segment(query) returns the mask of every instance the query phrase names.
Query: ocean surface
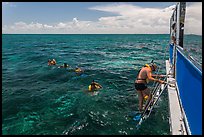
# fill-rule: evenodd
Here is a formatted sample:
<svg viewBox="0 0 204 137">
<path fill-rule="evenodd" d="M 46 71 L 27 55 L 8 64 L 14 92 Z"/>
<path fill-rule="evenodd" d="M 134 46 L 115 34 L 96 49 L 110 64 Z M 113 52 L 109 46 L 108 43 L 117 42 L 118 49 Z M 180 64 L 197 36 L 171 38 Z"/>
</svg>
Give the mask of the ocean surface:
<svg viewBox="0 0 204 137">
<path fill-rule="evenodd" d="M 138 71 L 144 64 L 149 63 L 154 60 L 159 67 L 159 73 L 165 74 L 165 62 L 169 57 L 169 35 L 160 34 L 138 35 L 107 35 L 105 34 L 97 35 L 92 34 L 86 35 L 10 35 L 2 34 L 2 134 L 5 135 L 64 135 L 64 134 L 73 135 L 166 135 L 170 134 L 169 124 L 168 101 L 167 91 L 163 93 L 151 115 L 147 120 L 143 122 L 139 129 L 136 129 L 136 121 L 133 120 L 132 114 L 138 111 L 138 96 L 134 87 L 134 81 Z M 186 51 L 197 59 L 202 64 L 202 36 L 188 35 L 184 40 Z M 87 89 L 93 79 L 104 87 L 100 91 L 88 92 Z M 83 69 L 85 72 L 81 75 L 76 74 L 73 70 L 76 66 Z M 56 66 L 47 66 L 48 59 L 54 59 L 58 62 Z M 71 68 L 57 68 L 64 63 L 67 63 Z M 148 87 L 153 88 L 153 83 L 150 83 Z"/>
</svg>

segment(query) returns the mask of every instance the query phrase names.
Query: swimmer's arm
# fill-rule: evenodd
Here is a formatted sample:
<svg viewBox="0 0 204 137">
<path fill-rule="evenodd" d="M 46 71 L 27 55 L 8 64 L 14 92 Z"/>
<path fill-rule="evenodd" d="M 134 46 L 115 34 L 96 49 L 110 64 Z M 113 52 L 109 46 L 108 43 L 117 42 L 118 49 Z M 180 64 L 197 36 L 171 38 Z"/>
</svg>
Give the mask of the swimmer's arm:
<svg viewBox="0 0 204 137">
<path fill-rule="evenodd" d="M 101 87 L 103 86 L 99 85 L 100 88 L 103 88 Z"/>
<path fill-rule="evenodd" d="M 160 77 L 161 78 L 167 76 L 165 75 L 152 74 L 152 77 Z"/>
<path fill-rule="evenodd" d="M 98 83 L 95 82 L 95 84 L 101 88 L 103 87 Z"/>
<path fill-rule="evenodd" d="M 164 81 L 157 79 L 156 79 L 152 77 L 152 73 L 149 71 L 148 70 L 147 75 L 149 80 L 155 81 L 160 83 L 164 83 Z"/>
<path fill-rule="evenodd" d="M 147 76 L 149 80 L 153 81 L 157 80 L 156 79 L 152 77 L 152 73 L 149 71 L 147 71 Z"/>
</svg>

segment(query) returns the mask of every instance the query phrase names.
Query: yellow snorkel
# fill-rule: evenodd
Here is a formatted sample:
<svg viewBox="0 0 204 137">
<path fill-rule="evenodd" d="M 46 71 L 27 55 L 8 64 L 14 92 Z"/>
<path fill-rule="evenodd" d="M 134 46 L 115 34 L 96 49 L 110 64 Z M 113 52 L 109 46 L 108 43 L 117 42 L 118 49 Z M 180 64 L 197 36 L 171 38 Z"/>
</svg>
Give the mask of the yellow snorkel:
<svg viewBox="0 0 204 137">
<path fill-rule="evenodd" d="M 146 64 L 143 66 L 150 68 L 152 68 L 147 64 Z"/>
</svg>

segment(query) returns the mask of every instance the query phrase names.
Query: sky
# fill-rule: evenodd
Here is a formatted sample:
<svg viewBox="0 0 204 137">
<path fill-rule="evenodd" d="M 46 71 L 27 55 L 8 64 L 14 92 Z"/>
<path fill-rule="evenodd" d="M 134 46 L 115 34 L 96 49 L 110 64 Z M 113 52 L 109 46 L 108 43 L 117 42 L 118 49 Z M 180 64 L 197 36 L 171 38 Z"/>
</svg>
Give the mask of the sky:
<svg viewBox="0 0 204 137">
<path fill-rule="evenodd" d="M 174 2 L 2 2 L 2 33 L 5 34 L 169 34 L 169 21 L 176 3 Z M 185 34 L 191 34 L 202 35 L 202 2 L 187 2 L 185 22 Z"/>
</svg>

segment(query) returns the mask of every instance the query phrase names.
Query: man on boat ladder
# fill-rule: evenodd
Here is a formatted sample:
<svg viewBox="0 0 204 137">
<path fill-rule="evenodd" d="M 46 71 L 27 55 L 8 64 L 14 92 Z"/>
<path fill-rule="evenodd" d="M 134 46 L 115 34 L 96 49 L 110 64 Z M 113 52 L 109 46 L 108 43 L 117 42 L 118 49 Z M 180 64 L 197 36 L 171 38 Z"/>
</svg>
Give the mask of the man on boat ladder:
<svg viewBox="0 0 204 137">
<path fill-rule="evenodd" d="M 144 119 L 148 118 L 151 113 L 152 110 L 154 106 L 157 102 L 160 96 L 163 92 L 166 87 L 167 87 L 167 83 L 165 81 L 167 77 L 166 75 L 160 75 L 152 74 L 152 71 L 156 71 L 157 67 L 155 63 L 153 63 L 153 59 L 150 65 L 146 64 L 145 65 L 145 66 L 140 69 L 137 75 L 137 77 L 135 81 L 135 87 L 138 93 L 139 99 L 139 109 L 140 113 L 134 117 L 134 120 L 139 121 L 138 125 L 140 125 Z M 150 94 L 150 89 L 145 85 L 150 81 L 148 80 L 159 82 L 155 87 L 155 89 Z M 146 104 L 143 109 L 143 104 L 144 98 L 147 98 Z M 161 78 L 165 77 L 165 79 L 164 81 L 159 79 L 153 78 L 154 77 L 159 77 Z M 162 86 L 164 86 L 163 89 L 162 88 L 161 90 Z"/>
</svg>

